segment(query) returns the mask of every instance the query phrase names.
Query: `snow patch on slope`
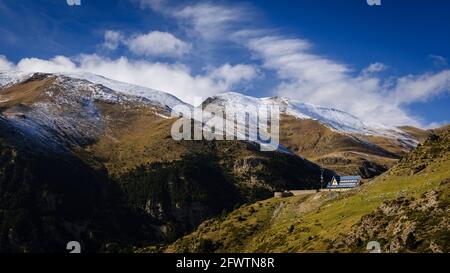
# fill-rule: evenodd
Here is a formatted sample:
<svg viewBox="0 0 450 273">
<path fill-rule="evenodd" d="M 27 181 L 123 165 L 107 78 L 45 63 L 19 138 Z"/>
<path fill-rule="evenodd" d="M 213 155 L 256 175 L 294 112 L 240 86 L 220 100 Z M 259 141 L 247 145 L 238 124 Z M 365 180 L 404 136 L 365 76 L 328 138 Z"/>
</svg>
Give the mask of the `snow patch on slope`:
<svg viewBox="0 0 450 273">
<path fill-rule="evenodd" d="M 6 71 L 0 71 L 0 89 L 6 88 L 10 86 L 21 82 L 31 77 L 34 73 L 30 73 L 26 72 L 12 70 L 8 70 Z"/>
<path fill-rule="evenodd" d="M 321 107 L 296 101 L 288 101 L 287 104 L 288 104 L 286 114 L 294 116 L 298 118 L 303 118 L 317 120 L 331 128 L 338 131 L 351 133 L 372 134 L 376 133 L 372 129 L 362 121 L 356 117 L 350 114 L 336 109 L 330 108 Z"/>
<path fill-rule="evenodd" d="M 76 79 L 82 79 L 90 82 L 96 84 L 102 85 L 110 89 L 125 94 L 145 98 L 151 101 L 160 103 L 162 106 L 166 106 L 172 109 L 176 106 L 180 105 L 191 106 L 180 100 L 174 96 L 167 93 L 140 86 L 122 82 L 114 80 L 101 76 L 89 73 L 63 73 L 59 75 L 65 76 Z"/>
<path fill-rule="evenodd" d="M 297 101 L 278 97 L 258 98 L 247 96 L 239 93 L 230 92 L 218 95 L 209 100 L 221 106 L 225 106 L 229 109 L 240 111 L 246 111 L 243 109 L 257 109 L 259 105 L 279 105 L 281 113 L 293 116 L 299 119 L 309 119 L 316 120 L 333 130 L 344 133 L 381 136 L 393 138 L 401 138 L 408 142 L 412 141 L 403 132 L 396 128 L 392 127 L 388 127 L 378 124 L 370 124 L 366 123 L 357 117 L 346 112 L 331 108 L 322 107 Z"/>
</svg>

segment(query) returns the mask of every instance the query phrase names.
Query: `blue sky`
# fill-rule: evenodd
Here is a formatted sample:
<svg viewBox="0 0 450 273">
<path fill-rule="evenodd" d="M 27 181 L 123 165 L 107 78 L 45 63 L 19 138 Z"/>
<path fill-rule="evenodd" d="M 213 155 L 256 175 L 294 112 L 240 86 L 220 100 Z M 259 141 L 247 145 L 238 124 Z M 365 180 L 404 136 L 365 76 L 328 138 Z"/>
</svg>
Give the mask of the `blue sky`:
<svg viewBox="0 0 450 273">
<path fill-rule="evenodd" d="M 81 0 L 81 6 L 69 6 L 65 0 L 2 0 L 0 4 L 0 56 L 0 69 L 58 72 L 75 72 L 86 71 L 169 92 L 189 102 L 198 96 L 205 97 L 228 91 L 234 91 L 260 97 L 278 95 L 325 106 L 330 106 L 353 113 L 367 121 L 392 125 L 407 124 L 430 126 L 449 122 L 450 88 L 450 72 L 447 60 L 450 56 L 450 2 L 443 0 L 424 1 L 382 0 L 381 6 L 368 6 L 365 0 L 245 1 L 107 0 Z"/>
</svg>

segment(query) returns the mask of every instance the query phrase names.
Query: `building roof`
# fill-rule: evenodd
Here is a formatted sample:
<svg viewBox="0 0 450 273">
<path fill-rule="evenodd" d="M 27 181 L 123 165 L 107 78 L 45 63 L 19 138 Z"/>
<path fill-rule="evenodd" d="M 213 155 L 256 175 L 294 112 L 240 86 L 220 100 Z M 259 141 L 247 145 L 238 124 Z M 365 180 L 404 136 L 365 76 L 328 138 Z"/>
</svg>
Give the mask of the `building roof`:
<svg viewBox="0 0 450 273">
<path fill-rule="evenodd" d="M 355 180 L 361 180 L 361 177 L 359 176 L 335 176 L 335 178 L 339 181 Z"/>
</svg>

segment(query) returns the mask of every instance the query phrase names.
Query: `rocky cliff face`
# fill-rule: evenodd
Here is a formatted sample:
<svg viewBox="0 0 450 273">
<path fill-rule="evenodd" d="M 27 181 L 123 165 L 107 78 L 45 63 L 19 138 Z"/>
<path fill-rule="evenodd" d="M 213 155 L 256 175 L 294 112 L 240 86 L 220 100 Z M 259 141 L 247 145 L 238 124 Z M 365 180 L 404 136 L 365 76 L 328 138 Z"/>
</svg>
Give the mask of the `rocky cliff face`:
<svg viewBox="0 0 450 273">
<path fill-rule="evenodd" d="M 349 236 L 344 239 L 345 244 L 346 244 L 355 251 L 360 251 L 364 249 L 367 242 L 374 240 L 378 241 L 382 247 L 382 252 L 398 253 L 411 252 L 446 253 L 450 252 L 450 213 L 449 200 L 450 178 L 440 184 L 438 190 L 432 190 L 427 192 L 418 199 L 406 198 L 401 198 L 384 203 L 372 213 L 365 216 L 356 225 Z"/>
<path fill-rule="evenodd" d="M 384 203 L 373 212 L 363 217 L 353 228 L 349 235 L 343 239 L 344 243 L 355 251 L 360 251 L 364 247 L 363 243 L 372 240 L 380 242 L 383 251 L 388 252 L 450 252 L 450 178 L 444 178 L 435 189 L 430 190 L 417 197 L 401 197 Z M 443 164 L 448 167 L 448 163 L 450 148 L 450 130 L 446 127 L 438 130 L 427 138 L 425 142 L 412 152 L 404 157 L 400 161 L 393 169 L 389 171 L 389 175 L 420 176 L 428 169 L 435 164 Z M 430 181 L 423 181 L 424 185 Z"/>
</svg>

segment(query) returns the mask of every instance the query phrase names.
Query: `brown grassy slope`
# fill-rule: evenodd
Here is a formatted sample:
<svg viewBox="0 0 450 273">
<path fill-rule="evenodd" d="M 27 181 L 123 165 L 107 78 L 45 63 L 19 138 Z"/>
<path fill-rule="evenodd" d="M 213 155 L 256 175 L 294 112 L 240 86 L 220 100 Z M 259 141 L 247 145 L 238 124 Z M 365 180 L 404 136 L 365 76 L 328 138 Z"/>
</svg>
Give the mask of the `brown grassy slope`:
<svg viewBox="0 0 450 273">
<path fill-rule="evenodd" d="M 173 123 L 176 119 L 168 119 L 156 114 L 154 109 L 143 107 L 135 107 L 131 106 L 124 109 L 120 106 L 103 103 L 96 103 L 107 125 L 105 132 L 94 145 L 87 147 L 86 150 L 96 156 L 99 161 L 103 162 L 113 174 L 122 173 L 131 169 L 139 165 L 157 162 L 180 160 L 184 155 L 196 153 L 217 152 L 224 154 L 232 152 L 234 154 L 245 157 L 250 156 L 255 154 L 254 149 L 250 149 L 253 145 L 241 142 L 227 142 L 215 143 L 207 141 L 176 141 L 172 139 L 170 131 Z M 223 148 L 216 151 L 211 150 L 217 146 Z"/>
<path fill-rule="evenodd" d="M 437 128 L 428 130 L 429 131 L 432 133 L 439 134 L 444 133 L 450 129 L 450 124 Z"/>
<path fill-rule="evenodd" d="M 154 113 L 154 109 L 133 107 L 120 108 L 116 105 L 97 103 L 107 125 L 105 132 L 96 143 L 85 148 L 83 152 L 95 157 L 96 161 L 103 163 L 112 175 L 119 175 L 134 169 L 138 166 L 158 162 L 166 162 L 177 161 L 188 155 L 196 154 L 213 155 L 217 157 L 224 171 L 243 179 L 246 184 L 252 184 L 262 186 L 269 176 L 282 171 L 271 164 L 280 161 L 286 161 L 286 171 L 291 165 L 298 167 L 283 175 L 290 176 L 291 180 L 286 182 L 291 185 L 301 186 L 302 181 L 311 184 L 318 183 L 320 171 L 318 166 L 292 155 L 276 152 L 261 152 L 256 144 L 240 141 L 191 141 L 187 140 L 181 141 L 173 140 L 170 133 L 172 124 L 176 119 L 168 119 Z M 278 178 L 272 177 L 275 181 L 266 181 L 275 184 Z M 314 170 L 314 174 L 311 176 L 310 170 Z"/>
<path fill-rule="evenodd" d="M 23 105 L 29 105 L 41 99 L 45 90 L 54 82 L 54 77 L 47 77 L 37 76 L 30 79 L 22 83 L 17 84 L 5 89 L 1 90 L 0 97 L 0 109 L 7 109 L 14 106 Z"/>
<path fill-rule="evenodd" d="M 430 133 L 430 131 L 411 126 L 402 126 L 398 128 L 407 133 L 422 143 L 427 139 Z"/>
<path fill-rule="evenodd" d="M 378 140 L 379 146 L 370 145 L 353 136 L 338 133 L 333 131 L 313 120 L 302 120 L 287 116 L 283 116 L 281 122 L 281 144 L 300 156 L 343 174 L 362 174 L 365 178 L 380 174 L 393 165 L 402 151 L 399 144 L 394 141 L 381 138 Z M 91 150 L 108 162 L 113 162 L 116 166 L 112 169 L 118 169 L 117 164 L 123 164 L 125 170 L 137 162 L 146 163 L 164 160 L 177 160 L 184 154 L 203 150 L 206 143 L 198 142 L 181 142 L 175 143 L 171 141 L 170 128 L 173 120 L 162 118 L 145 109 L 140 109 L 120 112 L 122 116 L 117 116 L 118 111 L 107 108 L 113 106 L 100 104 L 99 107 L 111 122 L 107 133 Z"/>
<path fill-rule="evenodd" d="M 101 111 L 103 118 L 106 123 L 106 129 L 104 133 L 93 146 L 86 147 L 86 151 L 92 154 L 109 169 L 112 174 L 119 173 L 133 168 L 138 165 L 159 161 L 180 159 L 180 156 L 186 151 L 181 147 L 173 147 L 177 145 L 168 145 L 173 142 L 169 138 L 170 126 L 172 122 L 155 114 L 153 109 L 144 107 L 142 108 L 132 106 L 125 109 L 118 105 L 97 102 L 97 106 Z"/>
<path fill-rule="evenodd" d="M 280 143 L 297 154 L 326 167 L 334 170 L 341 174 L 360 174 L 364 177 L 372 177 L 383 172 L 394 164 L 399 157 L 400 148 L 398 143 L 383 138 L 384 142 L 378 141 L 379 145 L 370 144 L 358 137 L 333 131 L 325 126 L 314 120 L 306 120 L 284 115 L 281 120 L 280 125 Z M 395 150 L 389 149 L 389 146 L 384 144 L 395 146 Z"/>
</svg>

